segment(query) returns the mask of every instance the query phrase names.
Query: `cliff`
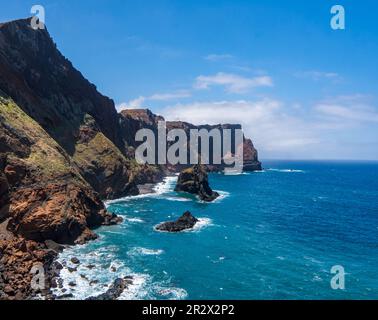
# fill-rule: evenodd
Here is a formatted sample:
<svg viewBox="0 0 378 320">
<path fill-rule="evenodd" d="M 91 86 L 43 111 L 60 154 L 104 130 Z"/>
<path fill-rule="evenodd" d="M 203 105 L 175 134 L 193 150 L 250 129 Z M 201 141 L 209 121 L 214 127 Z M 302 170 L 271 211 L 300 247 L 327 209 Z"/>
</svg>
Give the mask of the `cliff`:
<svg viewBox="0 0 378 320">
<path fill-rule="evenodd" d="M 118 219 L 106 211 L 101 200 L 117 198 L 138 193 L 137 183 L 158 182 L 170 170 L 181 170 L 177 167 L 136 164 L 133 153 L 138 145 L 134 140 L 135 134 L 141 128 L 157 129 L 157 123 L 164 119 L 147 110 L 128 110 L 118 114 L 112 100 L 104 96 L 60 53 L 47 30 L 32 30 L 29 18 L 0 24 L 0 298 L 24 298 L 34 294 L 30 287 L 30 268 L 36 261 L 44 264 L 46 270 L 50 268 L 54 256 L 44 241 L 51 240 L 65 244 L 82 243 L 96 237 L 92 229 L 104 225 L 116 223 Z M 260 168 L 256 152 L 251 141 L 245 138 L 244 144 L 251 171 Z M 169 123 L 170 127 L 194 127 L 192 124 L 178 123 Z"/>
<path fill-rule="evenodd" d="M 89 234 L 89 228 L 97 227 L 104 221 L 106 213 L 103 204 L 98 196 L 80 174 L 79 170 L 67 154 L 47 133 L 36 121 L 31 118 L 12 100 L 0 95 L 0 149 L 3 159 L 1 179 L 3 195 L 10 193 L 9 207 L 3 205 L 2 218 L 11 217 L 9 229 L 29 239 L 40 241 L 50 239 L 65 243 L 72 243 L 83 234 Z"/>
<path fill-rule="evenodd" d="M 11 98 L 30 118 L 34 119 L 61 148 L 72 158 L 81 174 L 100 196 L 104 198 L 113 198 L 135 193 L 136 188 L 132 181 L 132 173 L 135 163 L 126 157 L 125 141 L 122 137 L 119 125 L 119 116 L 116 111 L 113 101 L 99 93 L 94 85 L 87 81 L 57 49 L 47 30 L 33 30 L 30 26 L 30 18 L 6 23 L 0 26 L 0 89 Z"/>
<path fill-rule="evenodd" d="M 134 150 L 141 144 L 134 141 L 134 138 L 137 131 L 143 128 L 151 129 L 153 132 L 157 133 L 158 129 L 157 125 L 159 121 L 166 121 L 163 117 L 154 114 L 148 109 L 131 109 L 129 110 L 124 110 L 120 113 L 121 117 L 120 121 L 123 132 L 123 136 L 127 136 L 130 140 L 128 142 L 130 156 L 134 156 Z M 241 125 L 237 124 L 202 125 L 194 125 L 190 123 L 179 121 L 167 121 L 166 124 L 167 131 L 175 129 L 183 129 L 186 133 L 189 142 L 190 130 L 195 129 L 199 130 L 204 129 L 210 131 L 213 129 L 220 129 L 222 142 L 223 144 L 223 130 L 228 129 L 234 132 L 236 129 L 242 129 Z M 243 137 L 243 171 L 256 171 L 262 169 L 261 164 L 258 159 L 258 153 L 250 139 Z M 180 171 L 191 166 L 191 164 L 185 165 L 173 165 L 168 164 L 165 168 L 169 171 L 179 172 Z M 222 171 L 226 165 L 222 164 L 214 164 L 212 159 L 210 156 L 210 162 L 207 168 L 210 171 Z M 236 147 L 234 141 L 231 144 L 231 149 L 235 152 Z M 209 151 L 210 155 L 212 154 L 213 146 L 210 141 Z M 168 146 L 172 144 L 168 142 Z"/>
<path fill-rule="evenodd" d="M 136 163 L 133 153 L 138 144 L 133 140 L 138 129 L 149 128 L 157 132 L 157 123 L 165 119 L 147 110 L 126 110 L 118 114 L 112 100 L 100 94 L 92 84 L 60 53 L 47 30 L 32 30 L 29 18 L 0 24 L 0 158 L 0 206 L 1 220 L 11 216 L 9 227 L 15 232 L 31 239 L 42 240 L 49 238 L 64 242 L 74 242 L 87 228 L 100 225 L 104 219 L 105 211 L 101 199 L 111 199 L 138 193 L 137 183 L 158 182 L 168 170 L 176 171 L 181 170 L 180 166 L 141 166 Z M 256 150 L 250 139 L 244 139 L 245 167 L 248 171 L 261 169 Z M 196 126 L 183 122 L 167 122 L 167 129 L 182 128 L 188 133 L 190 129 L 240 128 L 240 125 Z M 220 170 L 219 166 L 209 165 L 210 170 Z"/>
</svg>

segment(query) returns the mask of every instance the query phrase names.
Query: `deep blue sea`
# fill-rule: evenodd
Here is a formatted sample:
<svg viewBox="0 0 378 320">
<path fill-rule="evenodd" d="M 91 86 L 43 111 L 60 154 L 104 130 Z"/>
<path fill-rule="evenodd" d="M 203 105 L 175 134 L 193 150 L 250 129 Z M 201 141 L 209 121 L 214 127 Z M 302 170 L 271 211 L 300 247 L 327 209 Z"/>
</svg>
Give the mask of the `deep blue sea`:
<svg viewBox="0 0 378 320">
<path fill-rule="evenodd" d="M 233 176 L 212 173 L 209 178 L 211 187 L 223 195 L 213 203 L 202 203 L 194 197 L 173 191 L 177 177 L 171 177 L 156 187 L 157 193 L 127 198 L 108 203 L 108 209 L 124 217 L 122 225 L 100 228 L 97 232 L 101 238 L 88 244 L 67 249 L 60 257 L 60 261 L 70 267 L 70 257 L 77 256 L 81 262 L 77 272 L 70 273 L 65 267 L 62 272 L 66 293 L 72 292 L 75 298 L 83 298 L 104 292 L 112 281 L 118 277 L 133 274 L 135 283 L 120 297 L 125 299 L 378 299 L 378 162 L 318 162 L 296 161 L 263 161 L 264 171 Z M 154 226 L 161 222 L 176 219 L 187 209 L 201 221 L 194 230 L 177 234 L 162 233 L 154 230 Z M 331 288 L 331 267 L 339 264 L 345 268 L 345 290 L 335 290 Z M 77 287 L 69 287 L 69 281 L 76 281 Z"/>
</svg>

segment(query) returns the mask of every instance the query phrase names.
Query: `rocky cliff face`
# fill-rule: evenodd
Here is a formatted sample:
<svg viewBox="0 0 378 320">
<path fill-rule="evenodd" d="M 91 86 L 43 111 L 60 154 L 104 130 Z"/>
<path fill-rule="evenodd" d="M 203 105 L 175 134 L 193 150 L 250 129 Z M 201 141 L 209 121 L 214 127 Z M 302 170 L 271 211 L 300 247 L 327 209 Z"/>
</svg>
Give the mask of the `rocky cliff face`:
<svg viewBox="0 0 378 320">
<path fill-rule="evenodd" d="M 97 236 L 90 230 L 104 224 L 117 223 L 117 218 L 107 212 L 101 200 L 115 198 L 138 193 L 137 183 L 158 182 L 168 170 L 180 170 L 181 168 L 137 164 L 134 159 L 135 143 L 135 133 L 142 128 L 157 130 L 157 124 L 162 118 L 146 110 L 130 110 L 117 114 L 113 101 L 99 93 L 94 85 L 85 79 L 59 51 L 46 30 L 33 30 L 30 26 L 30 18 L 6 23 L 0 24 L 0 298 L 25 298 L 30 296 L 30 267 L 37 262 L 44 264 L 46 271 L 50 266 L 54 256 L 44 242 L 48 240 L 69 244 L 82 243 Z M 250 169 L 259 168 L 257 153 L 250 140 L 245 140 L 244 147 L 250 163 Z M 185 123 L 171 123 L 170 126 L 193 126 Z"/>
<path fill-rule="evenodd" d="M 128 136 L 130 140 L 128 142 L 130 155 L 134 156 L 134 152 L 140 143 L 135 142 L 134 138 L 137 131 L 144 128 L 150 129 L 157 134 L 157 125 L 159 121 L 165 121 L 163 117 L 153 114 L 149 109 L 137 109 L 135 110 L 125 110 L 121 112 L 121 125 L 123 132 L 123 136 Z M 241 125 L 236 124 L 202 125 L 194 125 L 186 122 L 178 121 L 167 121 L 166 123 L 167 131 L 175 129 L 183 129 L 186 133 L 189 142 L 190 130 L 195 129 L 199 130 L 204 129 L 210 131 L 213 129 L 219 129 L 222 134 L 222 143 L 223 141 L 223 130 L 228 129 L 234 131 L 241 128 Z M 258 159 L 258 153 L 251 140 L 244 137 L 243 148 L 243 169 L 246 171 L 254 171 L 262 169 L 261 164 Z M 210 158 L 210 164 L 206 167 L 211 171 L 220 171 L 224 169 L 225 165 L 214 164 L 212 158 Z M 173 166 L 168 164 L 165 168 L 169 171 L 173 171 L 178 172 L 190 166 L 191 165 L 177 165 Z M 237 148 L 233 142 L 231 147 L 234 153 Z M 212 153 L 213 147 L 210 142 L 210 156 Z"/>
<path fill-rule="evenodd" d="M 109 198 L 138 193 L 133 178 L 136 163 L 125 155 L 125 144 L 122 138 L 119 125 L 119 117 L 111 100 L 103 96 L 61 55 L 46 30 L 33 30 L 30 26 L 30 18 L 11 22 L 0 25 L 0 177 L 0 220 L 10 217 L 8 229 L 24 238 L 40 241 L 50 239 L 65 243 L 81 242 L 94 237 L 90 229 L 112 220 L 107 213 L 100 198 Z"/>
<path fill-rule="evenodd" d="M 68 155 L 48 134 L 37 122 L 32 119 L 12 100 L 0 95 L 0 134 L 2 161 L 2 186 L 3 195 L 10 194 L 8 214 L 11 218 L 9 228 L 14 232 L 27 238 L 40 241 L 50 239 L 66 243 L 72 243 L 83 234 L 90 234 L 89 229 L 100 225 L 105 221 L 106 212 L 99 197 L 81 175 L 78 168 Z M 3 215 L 5 218 L 7 206 L 3 207 Z"/>
<path fill-rule="evenodd" d="M 112 198 L 134 193 L 136 188 L 132 180 L 132 173 L 135 163 L 126 157 L 125 141 L 122 137 L 119 122 L 119 116 L 116 111 L 113 101 L 99 93 L 94 85 L 87 81 L 57 49 L 47 30 L 33 30 L 30 26 L 30 19 L 25 19 L 3 24 L 0 28 L 0 89 L 6 94 L 29 116 L 36 121 L 61 148 L 72 158 L 83 177 L 103 198 Z"/>
<path fill-rule="evenodd" d="M 128 153 L 128 146 L 133 138 L 128 133 L 131 129 L 120 125 L 121 116 L 117 114 L 113 101 L 101 95 L 92 84 L 87 81 L 57 49 L 47 30 L 32 30 L 29 19 L 0 24 L 0 153 L 1 157 L 0 176 L 1 187 L 0 191 L 1 219 L 11 216 L 8 229 L 29 239 L 40 241 L 47 239 L 70 243 L 79 239 L 84 235 L 88 238 L 94 237 L 88 230 L 110 220 L 100 199 L 111 199 L 138 193 L 137 183 L 158 181 L 164 174 L 159 168 L 151 166 L 140 166 Z"/>
<path fill-rule="evenodd" d="M 9 216 L 9 187 L 8 182 L 3 170 L 2 165 L 2 160 L 0 160 L 0 223 Z"/>
<path fill-rule="evenodd" d="M 0 28 L 0 47 L 1 51 L 0 62 L 0 86 L 24 111 L 41 125 L 70 155 L 74 154 L 77 142 L 80 138 L 80 129 L 83 125 L 85 116 L 90 115 L 94 120 L 100 131 L 119 148 L 123 149 L 123 142 L 117 129 L 118 117 L 113 101 L 99 93 L 94 85 L 87 81 L 57 49 L 47 30 L 33 30 L 30 26 L 30 19 L 26 19 L 3 24 Z"/>
</svg>

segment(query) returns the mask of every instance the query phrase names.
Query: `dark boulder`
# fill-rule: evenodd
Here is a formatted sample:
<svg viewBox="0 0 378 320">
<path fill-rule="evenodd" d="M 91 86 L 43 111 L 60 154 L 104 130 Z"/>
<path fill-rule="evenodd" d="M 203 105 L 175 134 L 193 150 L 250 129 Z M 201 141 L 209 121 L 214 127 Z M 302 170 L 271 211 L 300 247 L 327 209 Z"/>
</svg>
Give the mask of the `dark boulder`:
<svg viewBox="0 0 378 320">
<path fill-rule="evenodd" d="M 185 192 L 193 194 L 198 195 L 201 200 L 208 202 L 215 200 L 220 195 L 216 192 L 215 192 L 210 188 L 208 180 L 208 175 L 206 169 L 203 165 L 194 165 L 193 167 L 185 169 L 180 174 L 176 186 L 175 191 L 180 192 Z"/>
<path fill-rule="evenodd" d="M 198 221 L 189 211 L 186 211 L 178 220 L 170 222 L 165 222 L 160 224 L 155 228 L 160 231 L 173 232 L 178 232 L 189 229 L 193 228 Z"/>
<path fill-rule="evenodd" d="M 132 285 L 132 277 L 126 277 L 124 278 L 119 278 L 114 281 L 114 282 L 106 292 L 98 296 L 94 297 L 90 297 L 85 300 L 116 300 L 131 283 Z"/>
</svg>

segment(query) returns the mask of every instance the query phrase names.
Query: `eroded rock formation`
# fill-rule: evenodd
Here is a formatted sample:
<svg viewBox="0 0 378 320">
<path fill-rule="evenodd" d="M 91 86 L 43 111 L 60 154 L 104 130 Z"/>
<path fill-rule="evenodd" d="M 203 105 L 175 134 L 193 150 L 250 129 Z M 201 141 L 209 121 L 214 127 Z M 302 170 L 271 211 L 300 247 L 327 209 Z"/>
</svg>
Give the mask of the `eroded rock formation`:
<svg viewBox="0 0 378 320">
<path fill-rule="evenodd" d="M 208 202 L 215 200 L 219 195 L 217 192 L 213 191 L 209 185 L 208 176 L 206 171 L 206 167 L 202 165 L 194 165 L 194 166 L 184 170 L 180 174 L 174 191 L 181 192 L 186 192 L 191 194 L 198 195 L 201 200 Z"/>
<path fill-rule="evenodd" d="M 186 211 L 178 220 L 174 221 L 164 222 L 156 226 L 156 230 L 168 232 L 178 232 L 193 228 L 198 221 L 189 211 Z"/>
</svg>

